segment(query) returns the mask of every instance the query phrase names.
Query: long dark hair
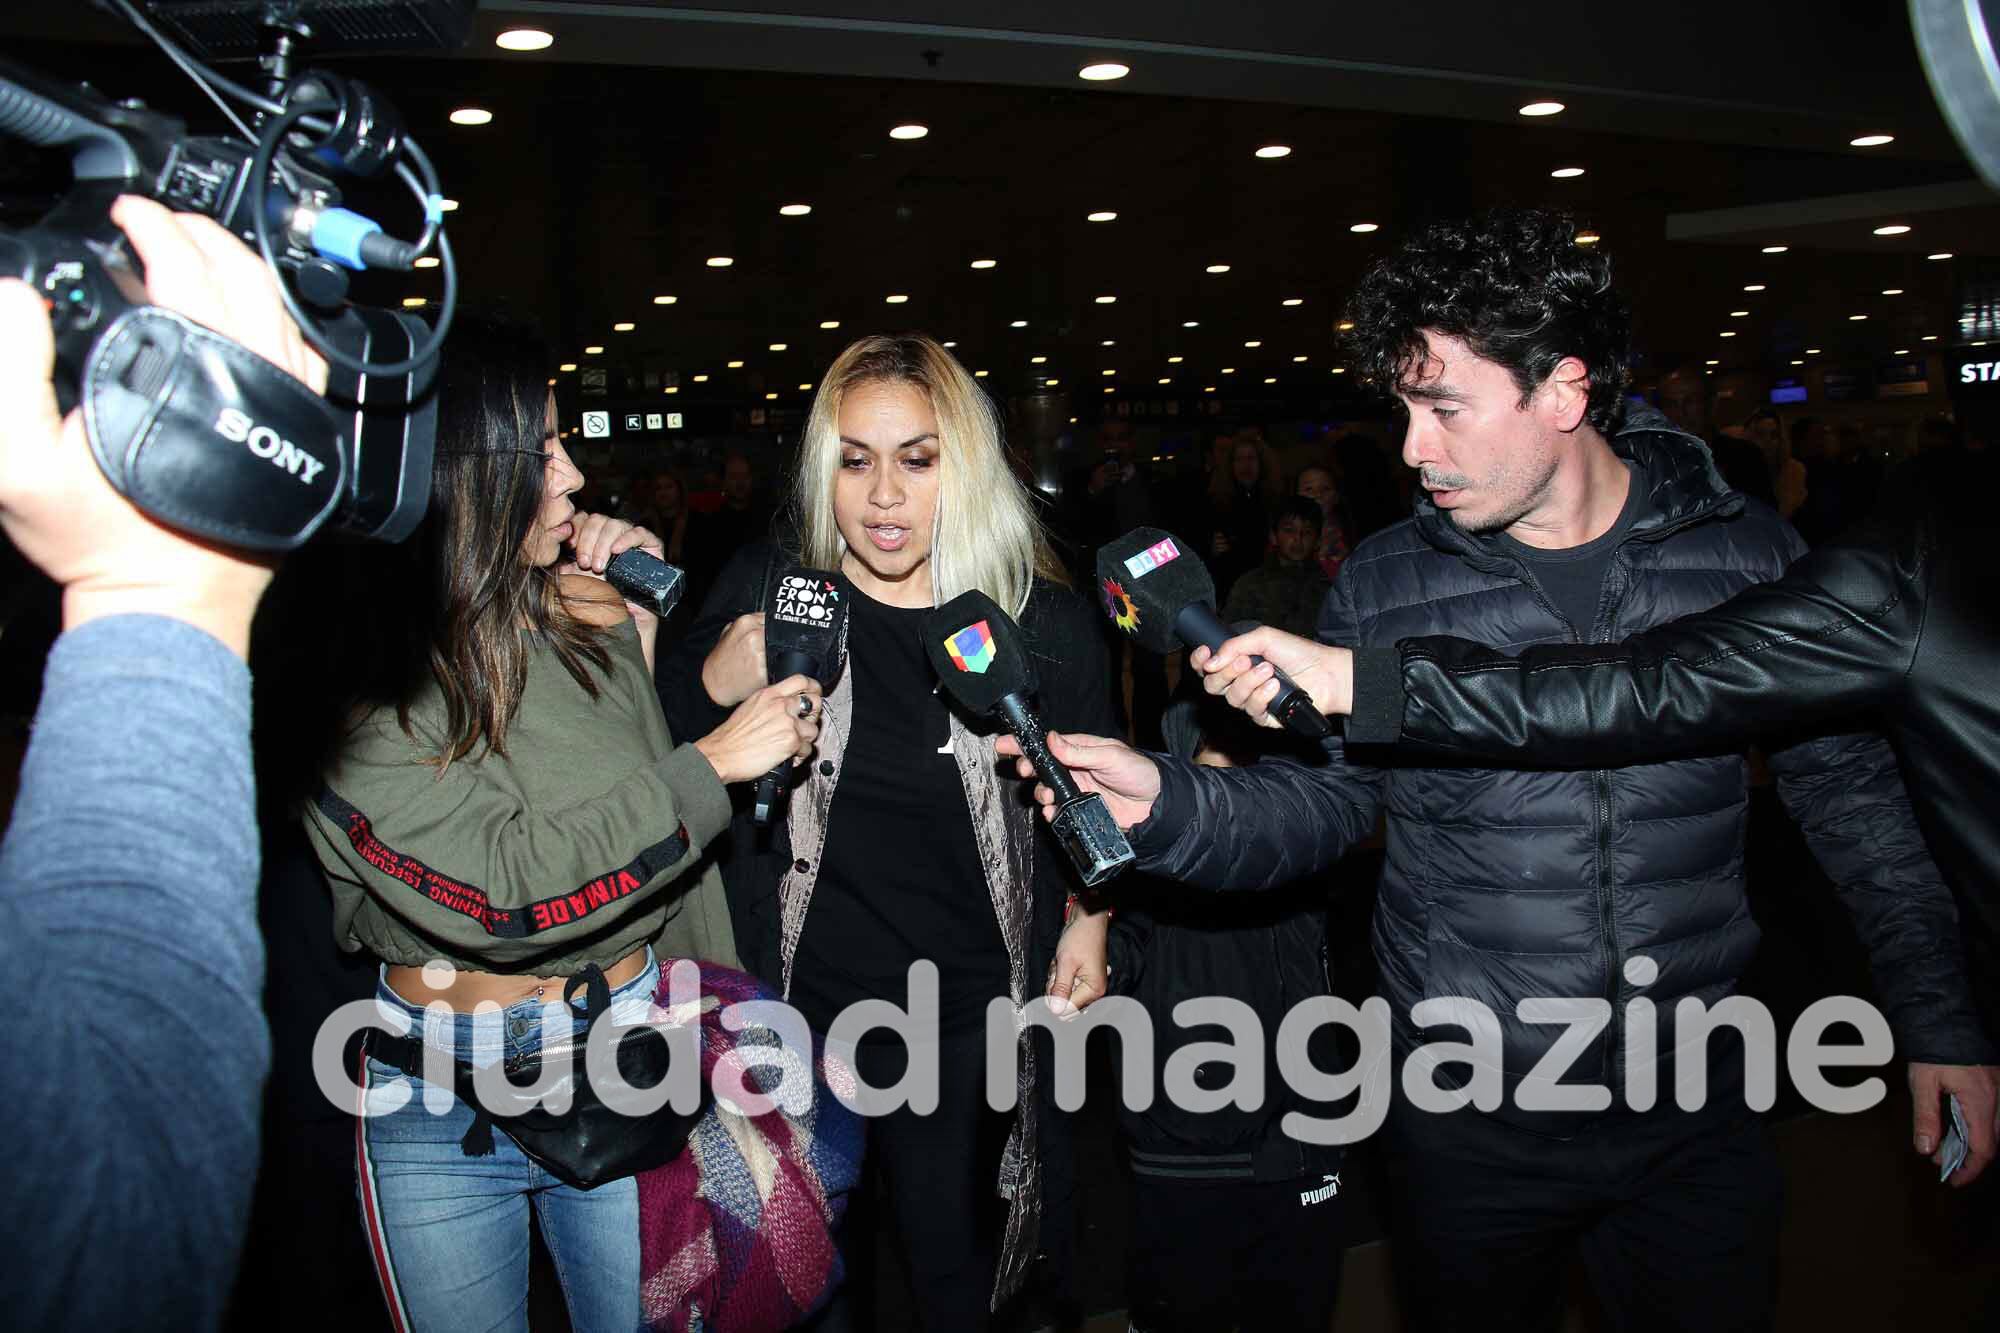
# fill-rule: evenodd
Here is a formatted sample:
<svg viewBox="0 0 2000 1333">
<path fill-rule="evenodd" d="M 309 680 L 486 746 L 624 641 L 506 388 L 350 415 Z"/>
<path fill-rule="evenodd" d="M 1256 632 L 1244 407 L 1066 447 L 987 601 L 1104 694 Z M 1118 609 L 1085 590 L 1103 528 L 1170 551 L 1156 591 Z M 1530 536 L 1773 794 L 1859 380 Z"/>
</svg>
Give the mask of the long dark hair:
<svg viewBox="0 0 2000 1333">
<path fill-rule="evenodd" d="M 598 631 L 569 612 L 552 571 L 527 563 L 522 552 L 543 503 L 547 475 L 544 449 L 550 356 L 539 334 L 493 317 L 466 317 L 456 323 L 439 373 L 436 457 L 429 513 L 421 530 L 429 608 L 426 642 L 430 674 L 443 694 L 446 721 L 434 760 L 440 771 L 480 747 L 505 755 L 507 731 L 525 687 L 533 639 L 544 641 L 573 678 L 594 698 L 598 688 L 586 664 L 608 671 L 610 661 Z M 398 700 L 398 721 L 413 738 L 407 693 Z"/>
</svg>

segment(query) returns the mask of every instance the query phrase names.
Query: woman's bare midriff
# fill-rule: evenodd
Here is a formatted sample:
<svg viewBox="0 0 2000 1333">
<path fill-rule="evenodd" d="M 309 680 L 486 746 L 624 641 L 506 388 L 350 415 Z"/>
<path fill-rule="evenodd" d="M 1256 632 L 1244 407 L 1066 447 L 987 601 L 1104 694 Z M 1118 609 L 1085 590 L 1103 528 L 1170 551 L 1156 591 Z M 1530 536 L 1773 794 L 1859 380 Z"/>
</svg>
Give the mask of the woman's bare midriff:
<svg viewBox="0 0 2000 1333">
<path fill-rule="evenodd" d="M 426 981 L 423 967 L 391 964 L 386 971 L 386 981 L 399 997 L 420 1007 L 439 1000 L 455 1012 L 471 1013 L 480 1003 L 490 1002 L 505 1007 L 537 996 L 546 1002 L 561 1002 L 568 976 L 529 976 L 458 970 L 452 973 L 450 987 L 434 991 Z M 643 946 L 603 969 L 609 986 L 614 989 L 638 976 L 644 970 L 646 954 Z"/>
</svg>

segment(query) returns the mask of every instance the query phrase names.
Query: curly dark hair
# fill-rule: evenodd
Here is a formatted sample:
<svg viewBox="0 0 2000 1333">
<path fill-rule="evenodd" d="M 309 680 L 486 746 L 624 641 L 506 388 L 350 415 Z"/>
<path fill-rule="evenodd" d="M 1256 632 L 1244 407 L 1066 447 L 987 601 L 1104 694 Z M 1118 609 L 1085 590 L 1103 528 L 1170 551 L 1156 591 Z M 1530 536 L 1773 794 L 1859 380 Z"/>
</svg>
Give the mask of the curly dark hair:
<svg viewBox="0 0 2000 1333">
<path fill-rule="evenodd" d="M 1600 431 L 1610 431 L 1621 413 L 1629 371 L 1630 308 L 1612 288 L 1609 259 L 1593 247 L 1576 244 L 1577 224 L 1567 213 L 1526 209 L 1498 209 L 1470 219 L 1432 224 L 1368 270 L 1351 299 L 1345 317 L 1355 325 L 1348 338 L 1360 373 L 1388 392 L 1402 385 L 1424 363 L 1426 330 L 1459 338 L 1478 355 L 1506 368 L 1520 390 L 1522 407 L 1565 357 L 1575 356 L 1590 369 L 1588 422 Z"/>
</svg>

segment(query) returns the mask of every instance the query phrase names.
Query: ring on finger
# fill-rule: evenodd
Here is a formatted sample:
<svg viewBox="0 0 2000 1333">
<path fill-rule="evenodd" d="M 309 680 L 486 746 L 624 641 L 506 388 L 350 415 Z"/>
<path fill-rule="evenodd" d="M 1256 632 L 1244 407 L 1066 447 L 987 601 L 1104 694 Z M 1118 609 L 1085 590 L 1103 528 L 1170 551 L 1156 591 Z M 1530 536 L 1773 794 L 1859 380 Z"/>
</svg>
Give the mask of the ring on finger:
<svg viewBox="0 0 2000 1333">
<path fill-rule="evenodd" d="M 802 691 L 797 697 L 797 717 L 802 720 L 808 720 L 813 717 L 815 708 L 812 696 Z"/>
</svg>

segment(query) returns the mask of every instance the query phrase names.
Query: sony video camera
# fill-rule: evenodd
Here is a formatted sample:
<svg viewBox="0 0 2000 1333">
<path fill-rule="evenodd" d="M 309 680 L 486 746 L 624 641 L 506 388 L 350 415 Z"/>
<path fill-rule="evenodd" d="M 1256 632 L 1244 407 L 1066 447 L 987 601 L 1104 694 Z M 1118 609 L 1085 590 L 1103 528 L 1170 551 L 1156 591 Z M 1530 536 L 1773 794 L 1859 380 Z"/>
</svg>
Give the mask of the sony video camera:
<svg viewBox="0 0 2000 1333">
<path fill-rule="evenodd" d="M 203 39 L 199 23 L 225 23 L 231 40 L 250 33 L 266 42 L 260 91 L 231 82 L 181 49 L 128 0 L 100 0 L 140 29 L 230 114 L 237 136 L 190 136 L 183 121 L 135 102 L 114 102 L 86 86 L 67 86 L 0 59 L 0 133 L 69 152 L 75 183 L 55 207 L 25 229 L 0 228 L 0 271 L 34 284 L 49 305 L 56 339 L 57 400 L 64 410 L 81 404 L 93 455 L 113 486 L 145 512 L 170 526 L 229 545 L 264 551 L 292 550 L 322 528 L 396 542 L 412 532 L 428 506 L 435 428 L 435 399 L 428 391 L 457 299 L 457 271 L 443 228 L 442 193 L 433 168 L 388 101 L 359 81 L 291 65 L 304 40 L 351 50 L 377 46 L 386 27 L 405 45 L 461 43 L 475 0 L 142 0 L 146 9 L 205 53 L 246 54 Z M 117 195 L 148 195 L 174 210 L 208 215 L 257 250 L 274 271 L 285 307 L 330 368 L 324 399 L 255 354 L 176 314 L 147 305 L 139 263 L 108 213 Z M 367 269 L 407 270 L 433 249 L 443 265 L 444 296 L 435 326 L 412 314 L 347 302 L 347 273 Z M 342 207 L 338 179 L 394 172 L 415 194 L 425 223 L 416 241 L 398 240 L 370 218 Z M 345 41 L 337 25 L 359 10 L 364 40 Z"/>
</svg>

